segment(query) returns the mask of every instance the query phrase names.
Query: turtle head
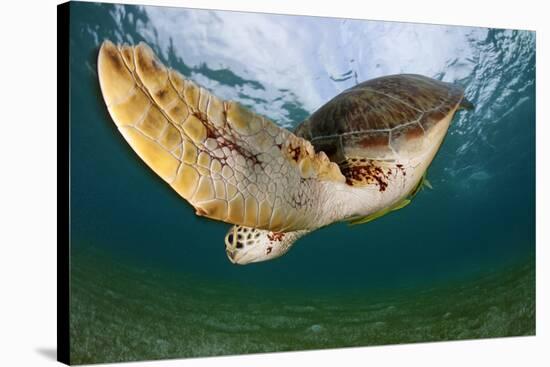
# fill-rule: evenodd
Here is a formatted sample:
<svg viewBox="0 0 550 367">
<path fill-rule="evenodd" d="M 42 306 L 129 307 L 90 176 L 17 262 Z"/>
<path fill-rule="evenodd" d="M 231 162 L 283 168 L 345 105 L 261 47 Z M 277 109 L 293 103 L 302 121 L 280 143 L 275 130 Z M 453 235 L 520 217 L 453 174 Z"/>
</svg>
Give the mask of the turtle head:
<svg viewBox="0 0 550 367">
<path fill-rule="evenodd" d="M 235 225 L 228 232 L 225 237 L 225 243 L 226 253 L 230 261 L 235 264 L 243 265 L 255 262 L 259 262 L 273 259 L 285 254 L 297 239 L 308 231 L 282 232 L 272 232 L 272 231 Z"/>
</svg>

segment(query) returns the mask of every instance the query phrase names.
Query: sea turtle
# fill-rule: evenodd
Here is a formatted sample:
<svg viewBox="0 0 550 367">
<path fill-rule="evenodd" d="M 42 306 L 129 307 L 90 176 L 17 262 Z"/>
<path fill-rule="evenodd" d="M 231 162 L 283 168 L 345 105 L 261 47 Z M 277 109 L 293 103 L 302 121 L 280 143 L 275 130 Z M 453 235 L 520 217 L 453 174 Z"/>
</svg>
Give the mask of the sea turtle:
<svg viewBox="0 0 550 367">
<path fill-rule="evenodd" d="M 364 82 L 342 92 L 320 108 L 292 132 L 232 101 L 223 101 L 174 70 L 165 67 L 147 44 L 117 45 L 105 40 L 100 49 L 98 59 L 98 75 L 102 93 L 110 115 L 125 139 L 146 164 L 195 208 L 198 215 L 233 224 L 225 239 L 227 255 L 233 263 L 242 264 L 272 259 L 284 254 L 297 239 L 311 231 L 338 221 L 362 223 L 407 205 L 421 186 L 427 169 L 442 143 L 455 112 L 460 108 L 472 108 L 460 87 L 418 75 L 406 74 L 381 77 Z"/>
</svg>

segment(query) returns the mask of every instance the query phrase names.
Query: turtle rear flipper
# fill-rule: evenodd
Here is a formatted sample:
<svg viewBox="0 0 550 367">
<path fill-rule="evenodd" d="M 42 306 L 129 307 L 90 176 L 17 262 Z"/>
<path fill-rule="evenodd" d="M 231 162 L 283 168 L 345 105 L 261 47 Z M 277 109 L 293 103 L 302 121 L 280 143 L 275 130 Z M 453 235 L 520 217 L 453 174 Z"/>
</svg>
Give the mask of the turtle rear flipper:
<svg viewBox="0 0 550 367">
<path fill-rule="evenodd" d="M 197 214 L 235 224 L 277 231 L 309 228 L 315 218 L 305 213 L 317 205 L 313 188 L 318 181 L 327 180 L 343 182 L 344 178 L 336 164 L 329 161 L 324 153 L 316 154 L 310 142 L 296 136 L 267 119 L 248 110 L 237 103 L 220 100 L 205 89 L 182 77 L 178 72 L 166 68 L 156 57 L 150 47 L 142 43 L 136 46 L 117 46 L 107 40 L 101 47 L 98 59 L 98 72 L 102 93 L 112 118 L 126 140 L 137 154 L 164 180 L 179 194 L 195 207 Z"/>
<path fill-rule="evenodd" d="M 460 108 L 467 110 L 473 110 L 475 107 L 473 103 L 469 101 L 466 97 L 463 97 L 459 105 Z"/>
<path fill-rule="evenodd" d="M 378 211 L 363 217 L 355 218 L 349 220 L 348 225 L 352 226 L 360 224 L 364 224 L 372 221 L 386 215 L 393 211 L 401 209 L 405 207 L 411 203 L 411 198 L 406 198 L 392 206 L 384 208 Z"/>
</svg>

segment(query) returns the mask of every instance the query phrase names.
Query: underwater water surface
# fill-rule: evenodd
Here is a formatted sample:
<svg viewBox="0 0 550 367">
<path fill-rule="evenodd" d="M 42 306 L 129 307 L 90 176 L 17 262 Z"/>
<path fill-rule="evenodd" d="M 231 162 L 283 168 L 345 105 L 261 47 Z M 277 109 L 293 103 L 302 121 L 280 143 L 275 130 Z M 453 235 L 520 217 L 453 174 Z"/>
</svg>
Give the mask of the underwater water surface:
<svg viewBox="0 0 550 367">
<path fill-rule="evenodd" d="M 71 362 L 85 363 L 307 349 L 535 334 L 535 32 L 494 29 L 142 6 L 72 3 L 70 23 L 71 133 Z M 147 42 L 166 65 L 171 66 L 220 97 L 235 100 L 291 130 L 333 96 L 362 81 L 387 74 L 416 73 L 463 85 L 476 110 L 458 112 L 445 140 L 427 175 L 434 189 L 420 191 L 410 206 L 369 223 L 353 227 L 341 222 L 304 236 L 286 255 L 274 261 L 237 267 L 226 259 L 223 238 L 230 225 L 195 216 L 194 210 L 135 155 L 111 121 L 99 90 L 96 61 L 99 45 L 106 39 L 121 43 Z"/>
</svg>

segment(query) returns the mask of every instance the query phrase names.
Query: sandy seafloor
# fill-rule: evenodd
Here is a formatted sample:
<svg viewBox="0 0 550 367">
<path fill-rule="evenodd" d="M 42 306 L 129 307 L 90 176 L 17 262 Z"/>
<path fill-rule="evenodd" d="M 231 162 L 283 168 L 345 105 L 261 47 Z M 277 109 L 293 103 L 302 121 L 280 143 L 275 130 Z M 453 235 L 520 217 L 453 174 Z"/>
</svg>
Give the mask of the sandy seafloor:
<svg viewBox="0 0 550 367">
<path fill-rule="evenodd" d="M 502 268 L 495 272 L 453 281 L 443 285 L 377 291 L 372 295 L 356 292 L 333 292 L 325 294 L 280 290 L 250 289 L 234 284 L 221 285 L 157 269 L 134 267 L 93 254 L 79 254 L 79 269 L 72 272 L 71 336 L 73 340 L 73 357 L 75 363 L 142 360 L 330 348 L 528 335 L 535 334 L 535 279 L 533 259 L 526 259 L 522 265 Z"/>
<path fill-rule="evenodd" d="M 421 342 L 535 334 L 535 35 L 531 32 L 304 17 L 78 3 L 71 4 L 71 362 L 88 363 Z M 361 81 L 381 75 L 414 72 L 463 85 L 476 110 L 458 113 L 439 153 L 427 173 L 434 190 L 422 190 L 410 206 L 368 224 L 351 227 L 343 223 L 330 226 L 302 238 L 286 256 L 274 261 L 242 267 L 230 264 L 223 250 L 223 237 L 229 225 L 195 217 L 193 209 L 142 163 L 116 130 L 103 103 L 97 82 L 96 59 L 99 45 L 103 39 L 133 43 L 146 40 L 165 62 L 223 98 L 235 100 L 291 129 L 331 97 Z"/>
</svg>

